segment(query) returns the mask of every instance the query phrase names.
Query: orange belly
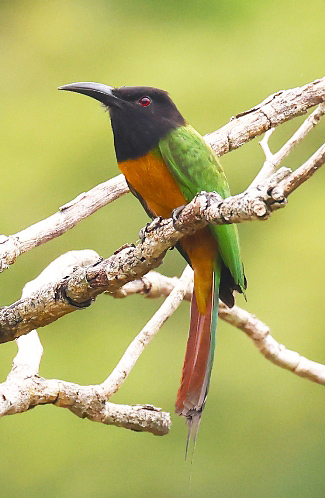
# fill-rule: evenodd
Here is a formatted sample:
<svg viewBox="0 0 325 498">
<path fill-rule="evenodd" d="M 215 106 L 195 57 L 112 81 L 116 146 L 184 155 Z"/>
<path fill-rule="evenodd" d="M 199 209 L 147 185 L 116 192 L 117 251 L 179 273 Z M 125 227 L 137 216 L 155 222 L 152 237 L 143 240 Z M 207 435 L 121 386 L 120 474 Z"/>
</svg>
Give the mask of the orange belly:
<svg viewBox="0 0 325 498">
<path fill-rule="evenodd" d="M 185 198 L 162 158 L 152 153 L 148 153 L 144 157 L 119 163 L 119 168 L 125 176 L 127 180 L 145 201 L 151 211 L 157 216 L 168 218 L 174 209 L 186 203 Z M 181 242 L 182 247 L 188 255 L 194 270 L 194 282 L 198 307 L 201 314 L 205 314 L 206 306 L 211 290 L 212 285 L 213 267 L 214 261 L 217 251 L 217 244 L 208 227 L 200 230 L 193 235 L 184 237 Z"/>
</svg>

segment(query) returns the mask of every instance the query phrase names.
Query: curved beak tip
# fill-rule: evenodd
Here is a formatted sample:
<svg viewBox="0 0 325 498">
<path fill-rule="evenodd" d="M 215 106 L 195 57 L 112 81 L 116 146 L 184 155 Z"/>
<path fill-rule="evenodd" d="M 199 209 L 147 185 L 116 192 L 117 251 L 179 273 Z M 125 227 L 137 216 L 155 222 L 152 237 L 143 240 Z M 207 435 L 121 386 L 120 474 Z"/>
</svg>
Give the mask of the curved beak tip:
<svg viewBox="0 0 325 498">
<path fill-rule="evenodd" d="M 63 85 L 58 87 L 58 90 L 66 90 L 75 91 L 87 88 L 89 88 L 89 83 L 70 83 L 72 84 Z"/>
</svg>

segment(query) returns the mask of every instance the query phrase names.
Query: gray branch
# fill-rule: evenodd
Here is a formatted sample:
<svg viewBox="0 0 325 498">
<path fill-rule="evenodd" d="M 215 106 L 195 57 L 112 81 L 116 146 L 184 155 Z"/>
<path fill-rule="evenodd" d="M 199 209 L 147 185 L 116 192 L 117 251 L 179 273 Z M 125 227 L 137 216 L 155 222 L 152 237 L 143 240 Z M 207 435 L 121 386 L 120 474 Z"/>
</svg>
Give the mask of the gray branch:
<svg viewBox="0 0 325 498">
<path fill-rule="evenodd" d="M 229 123 L 218 130 L 205 136 L 206 140 L 219 156 L 228 153 L 254 138 L 288 120 L 305 113 L 312 107 L 325 101 L 325 77 L 316 80 L 302 87 L 277 92 L 266 99 L 260 104 L 232 118 Z M 94 213 L 98 209 L 111 202 L 127 192 L 128 188 L 123 175 L 119 176 L 97 186 L 88 192 L 81 194 L 75 199 L 59 209 L 59 211 L 46 219 L 10 236 L 0 235 L 0 272 L 6 269 L 16 261 L 17 257 L 31 249 L 61 235 L 73 227 L 80 221 Z"/>
<path fill-rule="evenodd" d="M 276 127 L 297 116 L 305 114 L 310 108 L 324 102 L 325 98 L 325 76 L 301 87 L 297 87 L 293 89 L 279 91 L 266 98 L 263 102 L 256 106 L 235 116 L 230 122 L 218 130 L 204 137 L 218 155 L 222 155 L 238 148 L 247 142 L 271 129 Z"/>
<path fill-rule="evenodd" d="M 107 259 L 101 260 L 85 268 L 78 268 L 64 278 L 54 284 L 44 286 L 30 296 L 0 310 L 0 343 L 10 341 L 37 328 L 42 327 L 75 310 L 88 307 L 102 292 L 116 293 L 120 288 L 129 282 L 140 278 L 149 271 L 159 266 L 167 250 L 175 245 L 183 236 L 191 234 L 208 223 L 214 224 L 235 223 L 256 220 L 266 220 L 274 210 L 284 207 L 286 203 L 286 196 L 307 179 L 325 162 L 324 145 L 311 158 L 293 173 L 286 168 L 281 168 L 262 184 L 248 189 L 243 193 L 224 200 L 217 194 L 200 193 L 184 208 L 176 222 L 171 219 L 156 219 L 143 230 L 144 240 L 136 245 L 125 245 Z"/>
<path fill-rule="evenodd" d="M 17 339 L 18 351 L 7 379 L 0 387 L 0 416 L 23 412 L 37 405 L 50 403 L 68 409 L 78 416 L 106 424 L 112 424 L 139 431 L 146 431 L 159 435 L 167 434 L 170 426 L 170 415 L 151 405 L 118 405 L 108 402 L 109 398 L 120 387 L 149 341 L 184 299 L 190 299 L 192 272 L 188 267 L 180 279 L 169 279 L 149 270 L 159 266 L 167 250 L 175 245 L 183 236 L 191 234 L 208 223 L 221 224 L 267 219 L 272 212 L 286 205 L 288 196 L 325 163 L 325 145 L 321 146 L 307 161 L 293 172 L 285 168 L 278 169 L 283 158 L 304 138 L 325 112 L 325 77 L 300 88 L 276 93 L 254 108 L 239 115 L 223 128 L 206 137 L 219 155 L 230 151 L 267 130 L 261 144 L 267 158 L 260 172 L 246 191 L 239 195 L 223 199 L 216 193 L 201 193 L 181 211 L 177 219 L 155 220 L 143 230 L 143 240 L 136 245 L 125 245 L 104 261 L 93 251 L 79 251 L 67 253 L 50 264 L 38 278 L 26 285 L 21 300 L 0 309 L 0 343 Z M 149 297 L 168 296 L 163 304 L 130 345 L 114 370 L 100 385 L 82 386 L 61 380 L 40 378 L 38 372 L 43 350 L 35 329 L 46 325 L 68 313 L 89 306 L 98 295 L 106 291 L 115 297 L 125 297 L 133 293 L 139 293 Z M 82 195 L 60 209 L 58 213 L 11 237 L 0 237 L 0 265 L 3 270 L 14 262 L 18 255 L 63 233 L 104 205 L 128 191 L 124 178 L 120 175 Z M 310 380 L 325 384 L 325 366 L 309 360 L 277 343 L 272 337 L 267 326 L 246 311 L 236 307 L 230 310 L 221 302 L 218 315 L 246 333 L 265 357 L 276 364 Z M 306 112 L 308 107 L 320 104 L 279 152 L 272 155 L 267 141 L 275 126 L 293 117 Z"/>
<path fill-rule="evenodd" d="M 8 236 L 0 235 L 0 272 L 6 269 L 15 262 L 18 256 L 63 234 L 85 218 L 96 212 L 97 210 L 115 200 L 129 191 L 123 174 L 98 185 L 89 191 L 79 195 L 73 200 L 59 208 L 58 212 L 47 218 L 13 235 Z"/>
<path fill-rule="evenodd" d="M 55 379 L 46 379 L 39 376 L 38 372 L 43 350 L 36 330 L 32 330 L 29 334 L 17 338 L 18 352 L 13 361 L 12 369 L 8 376 L 6 381 L 0 384 L 0 417 L 24 412 L 38 405 L 51 404 L 59 407 L 66 408 L 79 417 L 106 424 L 118 426 L 137 431 L 145 431 L 157 435 L 163 435 L 168 433 L 171 423 L 169 414 L 151 405 L 117 405 L 108 401 L 112 393 L 116 391 L 116 379 L 110 377 L 97 385 L 83 386 L 73 383 Z M 83 267 L 98 260 L 99 256 L 95 251 L 85 250 L 81 251 L 71 251 L 53 261 L 37 278 L 26 285 L 23 291 L 23 298 L 26 299 L 36 290 L 50 282 L 54 283 L 63 276 L 70 273 L 76 264 Z M 183 284 L 175 282 L 176 287 Z"/>
<path fill-rule="evenodd" d="M 169 414 L 151 405 L 120 405 L 109 402 L 104 394 L 97 392 L 97 386 L 85 386 L 54 379 L 45 379 L 36 375 L 30 377 L 25 375 L 18 376 L 11 373 L 6 382 L 0 384 L 0 417 L 24 412 L 38 405 L 52 404 L 58 407 L 67 408 L 80 418 L 87 418 L 92 421 L 98 422 L 108 425 L 113 425 L 137 431 L 147 432 L 157 435 L 164 435 L 168 433 L 171 423 Z"/>
</svg>

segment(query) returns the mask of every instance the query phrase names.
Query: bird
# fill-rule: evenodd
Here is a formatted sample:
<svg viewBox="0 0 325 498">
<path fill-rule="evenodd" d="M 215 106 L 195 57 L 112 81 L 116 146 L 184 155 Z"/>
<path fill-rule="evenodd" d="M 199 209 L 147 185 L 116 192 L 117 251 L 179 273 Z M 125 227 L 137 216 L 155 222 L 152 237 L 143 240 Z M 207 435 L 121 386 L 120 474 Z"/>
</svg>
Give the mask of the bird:
<svg viewBox="0 0 325 498">
<path fill-rule="evenodd" d="M 216 192 L 223 198 L 230 196 L 230 189 L 224 172 L 216 154 L 195 129 L 187 123 L 166 91 L 152 87 L 136 86 L 114 88 L 105 84 L 90 82 L 78 82 L 62 86 L 58 89 L 75 92 L 91 97 L 98 101 L 109 111 L 118 166 L 125 177 L 130 190 L 135 195 L 151 218 L 169 218 L 201 192 Z M 229 307 L 234 306 L 234 290 L 245 294 L 247 283 L 241 259 L 237 227 L 233 224 L 214 225 L 210 224 L 191 235 L 184 236 L 176 247 L 194 271 L 194 289 L 191 304 L 190 326 L 180 384 L 175 405 L 175 412 L 186 419 L 188 427 L 186 456 L 190 439 L 195 443 L 203 409 L 206 403 L 215 351 L 219 298 Z"/>
</svg>

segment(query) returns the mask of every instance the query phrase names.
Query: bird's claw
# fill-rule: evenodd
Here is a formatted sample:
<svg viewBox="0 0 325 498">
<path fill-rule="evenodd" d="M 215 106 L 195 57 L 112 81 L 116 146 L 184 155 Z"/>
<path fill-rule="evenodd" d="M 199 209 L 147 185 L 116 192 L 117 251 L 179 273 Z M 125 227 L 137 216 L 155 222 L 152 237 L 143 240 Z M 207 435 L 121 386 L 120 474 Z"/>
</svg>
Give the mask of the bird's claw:
<svg viewBox="0 0 325 498">
<path fill-rule="evenodd" d="M 185 204 L 176 208 L 172 211 L 171 215 L 173 222 L 173 226 L 177 231 L 178 225 L 179 218 L 182 212 L 186 206 L 186 204 Z"/>
<path fill-rule="evenodd" d="M 139 232 L 139 238 L 141 242 L 142 243 L 143 243 L 147 232 L 148 227 L 150 224 L 150 222 L 149 222 L 144 226 L 146 227 L 142 227 Z"/>
<path fill-rule="evenodd" d="M 146 234 L 150 233 L 161 225 L 162 217 L 156 217 L 152 222 L 148 222 L 145 226 L 146 227 L 141 228 L 141 229 L 139 233 L 139 238 L 141 242 L 142 243 L 143 243 L 146 237 Z"/>
<path fill-rule="evenodd" d="M 198 195 L 199 196 L 204 195 L 206 203 L 206 208 L 208 208 L 213 204 L 220 201 L 221 200 L 221 196 L 216 192 L 215 191 L 209 192 L 205 191 L 201 191 Z"/>
</svg>

